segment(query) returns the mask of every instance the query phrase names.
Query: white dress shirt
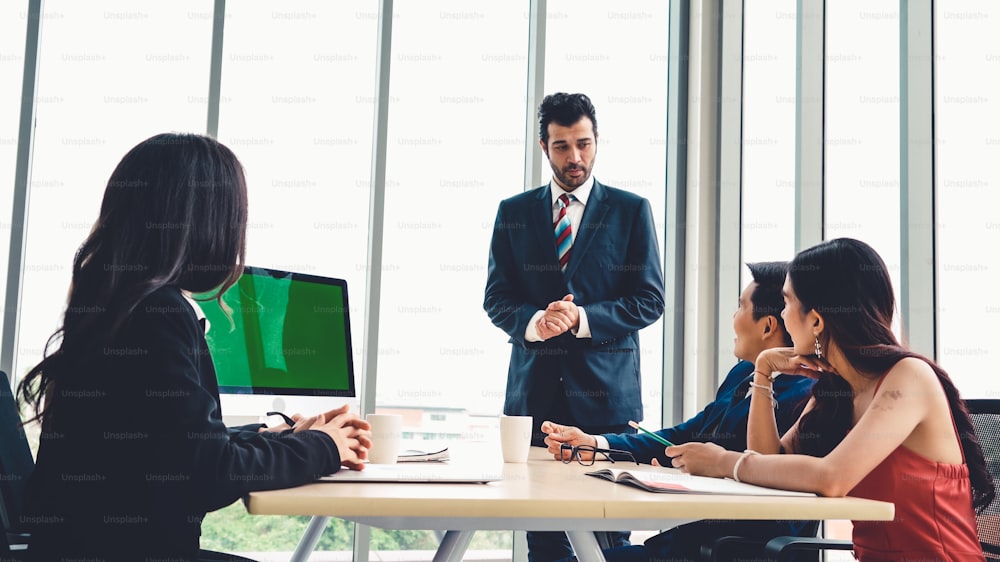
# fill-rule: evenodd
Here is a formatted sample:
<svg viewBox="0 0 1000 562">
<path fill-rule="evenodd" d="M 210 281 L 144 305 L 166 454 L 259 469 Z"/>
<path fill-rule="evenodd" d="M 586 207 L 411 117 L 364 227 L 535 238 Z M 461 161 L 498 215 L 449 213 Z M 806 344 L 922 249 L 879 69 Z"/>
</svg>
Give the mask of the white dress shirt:
<svg viewBox="0 0 1000 562">
<path fill-rule="evenodd" d="M 550 187 L 552 202 L 552 221 L 554 225 L 558 217 L 561 205 L 558 201 L 561 195 L 568 193 L 573 196 L 566 210 L 571 223 L 571 236 L 574 243 L 580 227 L 586 204 L 594 184 L 594 179 L 591 175 L 584 183 L 571 192 L 566 191 L 554 181 L 550 181 Z M 534 342 L 543 341 L 537 330 L 537 322 L 544 314 L 545 310 L 539 310 L 533 315 L 526 329 L 525 336 L 526 341 Z M 586 313 L 582 307 L 578 307 L 580 317 L 578 328 L 571 331 L 578 338 L 592 338 Z"/>
</svg>

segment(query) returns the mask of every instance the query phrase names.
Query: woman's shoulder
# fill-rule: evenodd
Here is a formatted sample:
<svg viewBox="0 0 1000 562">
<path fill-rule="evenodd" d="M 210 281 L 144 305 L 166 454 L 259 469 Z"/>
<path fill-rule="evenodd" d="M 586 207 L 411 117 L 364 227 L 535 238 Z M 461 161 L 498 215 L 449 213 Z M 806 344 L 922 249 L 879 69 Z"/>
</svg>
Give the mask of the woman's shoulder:
<svg viewBox="0 0 1000 562">
<path fill-rule="evenodd" d="M 196 325 L 197 319 L 195 312 L 178 287 L 168 285 L 157 289 L 142 299 L 136 306 L 132 314 L 132 322 L 148 322 L 159 323 L 165 321 L 184 324 Z"/>
<path fill-rule="evenodd" d="M 180 289 L 174 285 L 165 285 L 158 288 L 142 299 L 141 303 L 162 303 L 177 302 L 184 303 L 185 301 L 184 297 Z"/>
<path fill-rule="evenodd" d="M 889 369 L 888 373 L 892 373 L 896 371 L 918 374 L 934 377 L 935 373 L 928 361 L 919 357 L 910 356 L 904 357 L 898 361 Z"/>
<path fill-rule="evenodd" d="M 885 374 L 879 382 L 878 392 L 891 391 L 915 391 L 923 393 L 935 389 L 941 389 L 936 372 L 927 361 L 918 357 L 904 357 L 893 365 Z"/>
</svg>

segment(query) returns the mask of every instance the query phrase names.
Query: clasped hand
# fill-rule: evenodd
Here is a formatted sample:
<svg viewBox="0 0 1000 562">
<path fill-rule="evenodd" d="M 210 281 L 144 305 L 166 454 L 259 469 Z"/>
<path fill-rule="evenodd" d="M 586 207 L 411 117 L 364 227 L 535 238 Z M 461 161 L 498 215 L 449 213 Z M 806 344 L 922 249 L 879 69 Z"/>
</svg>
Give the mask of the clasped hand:
<svg viewBox="0 0 1000 562">
<path fill-rule="evenodd" d="M 338 450 L 342 465 L 354 470 L 362 470 L 372 444 L 370 429 L 370 424 L 356 414 L 349 412 L 349 406 L 346 404 L 336 409 L 310 417 L 303 416 L 299 414 L 293 414 L 290 418 L 296 422 L 291 428 L 285 423 L 272 427 L 261 428 L 261 431 L 281 432 L 290 429 L 295 433 L 307 430 L 312 430 L 324 432 L 332 438 Z"/>
<path fill-rule="evenodd" d="M 573 302 L 574 298 L 572 294 L 567 294 L 562 300 L 554 301 L 547 306 L 543 314 L 537 321 L 536 328 L 538 335 L 544 340 L 560 335 L 572 329 L 578 328 L 580 315 L 577 305 Z"/>
</svg>

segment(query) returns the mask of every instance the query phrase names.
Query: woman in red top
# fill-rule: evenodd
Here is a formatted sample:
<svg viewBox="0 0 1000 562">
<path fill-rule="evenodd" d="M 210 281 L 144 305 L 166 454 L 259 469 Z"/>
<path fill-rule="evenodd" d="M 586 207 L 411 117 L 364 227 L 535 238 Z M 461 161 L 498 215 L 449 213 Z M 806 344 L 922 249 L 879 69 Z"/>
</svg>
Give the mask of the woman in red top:
<svg viewBox="0 0 1000 562">
<path fill-rule="evenodd" d="M 748 430 L 748 451 L 742 454 L 725 450 L 713 444 L 694 443 L 666 448 L 674 466 L 694 474 L 728 478 L 776 488 L 815 492 L 825 496 L 853 496 L 894 502 L 896 518 L 890 522 L 855 521 L 853 541 L 857 558 L 866 562 L 913 560 L 967 561 L 984 559 L 978 539 L 975 510 L 990 505 L 996 493 L 969 416 L 950 377 L 933 362 L 900 346 L 891 329 L 895 301 L 887 268 L 876 252 L 864 242 L 843 238 L 825 242 L 799 253 L 791 264 L 784 288 L 785 306 L 782 315 L 795 347 L 766 350 L 757 358 Z M 777 435 L 770 384 L 777 373 L 795 373 L 817 378 L 811 398 L 797 424 L 783 436 Z"/>
</svg>

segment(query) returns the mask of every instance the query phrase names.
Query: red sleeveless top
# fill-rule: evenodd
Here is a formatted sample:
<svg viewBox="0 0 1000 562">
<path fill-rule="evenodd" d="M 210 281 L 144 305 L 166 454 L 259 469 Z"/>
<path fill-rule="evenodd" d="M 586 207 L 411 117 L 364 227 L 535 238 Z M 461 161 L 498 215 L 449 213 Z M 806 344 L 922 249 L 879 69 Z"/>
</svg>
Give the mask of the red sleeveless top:
<svg viewBox="0 0 1000 562">
<path fill-rule="evenodd" d="M 972 493 L 968 467 L 964 462 L 964 451 L 962 464 L 948 464 L 932 461 L 900 445 L 847 495 L 857 497 L 892 502 L 896 505 L 894 521 L 854 521 L 853 539 L 855 555 L 863 562 L 939 561 L 944 562 L 985 561 L 979 540 L 975 512 L 972 506 Z"/>
</svg>

